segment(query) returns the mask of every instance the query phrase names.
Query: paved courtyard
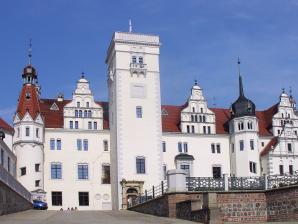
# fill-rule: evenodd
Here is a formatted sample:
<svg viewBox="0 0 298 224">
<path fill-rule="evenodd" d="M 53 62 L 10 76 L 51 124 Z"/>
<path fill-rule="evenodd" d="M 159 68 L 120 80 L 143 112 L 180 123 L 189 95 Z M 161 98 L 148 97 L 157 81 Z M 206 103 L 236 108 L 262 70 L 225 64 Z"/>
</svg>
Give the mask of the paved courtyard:
<svg viewBox="0 0 298 224">
<path fill-rule="evenodd" d="M 82 211 L 70 212 L 62 211 L 64 212 L 56 211 L 44 211 L 30 210 L 23 212 L 1 216 L 0 217 L 0 223 L 3 224 L 78 224 L 82 223 L 87 224 L 137 224 L 142 223 L 147 224 L 151 223 L 152 224 L 189 224 L 194 222 L 165 218 L 157 217 L 149 215 L 128 211 Z"/>
</svg>

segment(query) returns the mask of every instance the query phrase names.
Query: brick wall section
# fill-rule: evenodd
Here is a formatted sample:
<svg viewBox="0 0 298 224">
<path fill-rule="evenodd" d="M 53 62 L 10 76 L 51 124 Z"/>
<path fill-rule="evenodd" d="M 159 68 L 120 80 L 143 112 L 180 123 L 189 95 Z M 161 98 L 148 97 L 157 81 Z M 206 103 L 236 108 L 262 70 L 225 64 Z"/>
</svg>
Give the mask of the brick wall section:
<svg viewBox="0 0 298 224">
<path fill-rule="evenodd" d="M 240 223 L 249 222 L 251 223 L 264 222 L 267 220 L 266 197 L 264 192 L 239 192 L 235 193 L 217 193 L 217 203 L 220 210 L 220 214 L 222 222 L 242 222 Z"/>
<path fill-rule="evenodd" d="M 22 197 L 19 194 L 12 190 L 5 184 L 0 181 L 0 215 L 8 214 L 26 210 L 31 209 L 32 209 L 32 204 Z"/>
<path fill-rule="evenodd" d="M 295 187 L 291 187 L 271 190 L 266 192 L 267 202 L 267 207 L 268 221 L 297 221 L 298 219 L 298 188 L 297 186 Z"/>
</svg>

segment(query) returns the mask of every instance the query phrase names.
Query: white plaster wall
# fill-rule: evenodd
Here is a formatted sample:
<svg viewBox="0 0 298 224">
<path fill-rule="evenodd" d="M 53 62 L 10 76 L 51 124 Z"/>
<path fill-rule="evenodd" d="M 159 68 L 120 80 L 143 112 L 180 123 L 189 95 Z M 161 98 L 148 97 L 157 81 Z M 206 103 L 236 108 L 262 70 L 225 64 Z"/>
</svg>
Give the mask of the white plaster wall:
<svg viewBox="0 0 298 224">
<path fill-rule="evenodd" d="M 3 162 L 2 166 L 13 176 L 16 177 L 16 156 L 14 154 L 5 142 L 5 141 L 0 140 L 0 150 L 3 150 L 3 159 L 1 157 L 1 153 L 0 156 L 0 161 L 3 160 Z M 8 156 L 10 159 L 10 166 L 8 169 Z"/>
<path fill-rule="evenodd" d="M 50 210 L 57 210 L 61 208 L 66 209 L 69 207 L 78 207 L 79 210 L 94 210 L 111 209 L 111 184 L 101 184 L 102 172 L 102 164 L 110 164 L 110 151 L 104 151 L 103 141 L 108 140 L 110 146 L 110 136 L 108 131 L 68 130 L 66 131 L 62 129 L 46 129 L 45 140 L 45 161 L 44 165 L 45 185 L 45 190 L 47 193 L 47 200 Z M 62 165 L 62 179 L 51 179 L 51 162 L 60 162 Z M 77 168 L 78 163 L 87 163 L 89 179 L 87 180 L 79 180 Z M 63 206 L 52 206 L 51 191 L 62 191 Z M 79 206 L 78 192 L 89 192 L 89 206 Z M 50 139 L 52 138 L 56 139 L 59 138 L 62 142 L 62 150 L 50 150 Z M 77 151 L 77 139 L 88 139 L 88 151 Z"/>
<path fill-rule="evenodd" d="M 166 142 L 166 152 L 163 152 L 163 163 L 167 166 L 167 170 L 175 169 L 175 156 L 179 154 L 178 147 L 178 142 L 188 142 L 188 154 L 194 156 L 192 176 L 201 177 L 213 177 L 212 169 L 212 165 L 221 166 L 222 170 L 222 174 L 230 174 L 230 167 L 229 144 L 229 135 L 203 135 L 197 134 L 167 133 L 163 133 L 162 141 Z M 220 144 L 221 148 L 221 153 L 212 153 L 211 148 L 212 143 L 216 144 Z"/>
</svg>

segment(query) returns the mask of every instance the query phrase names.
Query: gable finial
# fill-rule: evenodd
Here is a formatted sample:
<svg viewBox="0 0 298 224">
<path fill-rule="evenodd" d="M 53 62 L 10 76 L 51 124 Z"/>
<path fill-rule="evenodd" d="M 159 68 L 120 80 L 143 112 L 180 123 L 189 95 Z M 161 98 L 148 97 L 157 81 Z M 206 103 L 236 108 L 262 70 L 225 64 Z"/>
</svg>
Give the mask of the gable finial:
<svg viewBox="0 0 298 224">
<path fill-rule="evenodd" d="M 292 97 L 292 87 L 290 85 L 289 90 L 290 97 Z"/>
<path fill-rule="evenodd" d="M 198 85 L 197 79 L 195 79 L 194 82 L 195 85 Z"/>
<path fill-rule="evenodd" d="M 32 61 L 32 38 L 30 38 L 29 43 L 28 55 L 29 61 L 29 65 L 31 65 Z"/>
<path fill-rule="evenodd" d="M 240 71 L 240 59 L 238 56 L 238 61 L 237 62 L 238 68 L 239 82 L 239 94 L 240 96 L 244 96 L 244 92 L 243 87 L 242 79 Z"/>
<path fill-rule="evenodd" d="M 129 31 L 131 34 L 132 30 L 132 22 L 130 18 L 129 20 Z"/>
</svg>

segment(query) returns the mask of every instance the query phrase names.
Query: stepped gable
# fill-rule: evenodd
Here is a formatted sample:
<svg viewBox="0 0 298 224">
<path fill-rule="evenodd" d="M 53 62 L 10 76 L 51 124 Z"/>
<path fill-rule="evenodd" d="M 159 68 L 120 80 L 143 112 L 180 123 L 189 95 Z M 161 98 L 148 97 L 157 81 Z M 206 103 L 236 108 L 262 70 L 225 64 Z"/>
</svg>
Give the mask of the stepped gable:
<svg viewBox="0 0 298 224">
<path fill-rule="evenodd" d="M 1 129 L 7 132 L 12 133 L 13 133 L 14 130 L 13 127 L 10 126 L 6 121 L 1 118 L 0 119 L 0 129 Z"/>
<path fill-rule="evenodd" d="M 44 119 L 46 128 L 63 128 L 64 124 L 63 111 L 64 106 L 70 102 L 72 101 L 70 100 L 57 101 L 56 99 L 41 99 L 40 102 L 40 107 L 42 116 Z M 106 102 L 95 102 L 104 108 L 103 109 L 103 128 L 105 129 L 109 129 L 108 105 L 108 103 Z M 51 108 L 54 103 L 58 106 L 59 110 L 51 110 Z"/>
</svg>

